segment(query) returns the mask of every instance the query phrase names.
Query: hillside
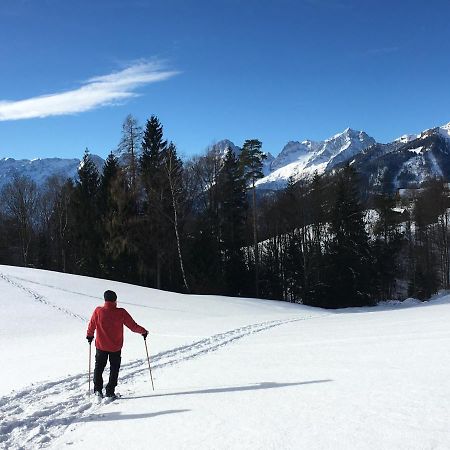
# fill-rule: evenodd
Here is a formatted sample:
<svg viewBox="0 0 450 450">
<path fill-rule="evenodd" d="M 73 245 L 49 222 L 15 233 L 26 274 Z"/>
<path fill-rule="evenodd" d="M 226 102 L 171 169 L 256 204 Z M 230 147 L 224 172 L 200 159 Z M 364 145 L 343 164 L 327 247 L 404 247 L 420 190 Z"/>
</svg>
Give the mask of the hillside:
<svg viewBox="0 0 450 450">
<path fill-rule="evenodd" d="M 387 304 L 373 308 L 328 311 L 280 302 L 212 296 L 181 295 L 103 280 L 38 270 L 0 266 L 0 283 L 2 288 L 0 342 L 5 361 L 0 388 L 0 447 L 11 449 L 25 448 L 134 449 L 244 449 L 405 448 L 409 449 L 446 448 L 450 447 L 450 408 L 445 400 L 450 394 L 448 379 L 450 365 L 447 356 L 450 339 L 450 296 L 442 296 L 427 303 Z M 117 290 L 120 304 L 151 332 L 149 341 L 155 386 L 152 392 L 142 337 L 126 331 L 118 389 L 124 397 L 111 404 L 97 406 L 87 395 L 88 345 L 85 340 L 86 321 L 106 288 Z"/>
</svg>

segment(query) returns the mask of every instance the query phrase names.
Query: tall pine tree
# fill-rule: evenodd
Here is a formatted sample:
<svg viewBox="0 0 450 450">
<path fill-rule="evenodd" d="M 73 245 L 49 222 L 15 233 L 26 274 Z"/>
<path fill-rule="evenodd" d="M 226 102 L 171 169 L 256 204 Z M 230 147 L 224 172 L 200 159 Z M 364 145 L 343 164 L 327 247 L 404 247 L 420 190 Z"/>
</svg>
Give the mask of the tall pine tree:
<svg viewBox="0 0 450 450">
<path fill-rule="evenodd" d="M 263 169 L 263 162 L 266 158 L 266 155 L 261 151 L 262 143 L 258 139 L 245 140 L 239 159 L 239 164 L 245 180 L 248 186 L 252 187 L 252 205 L 253 227 L 253 242 L 255 266 L 255 296 L 259 297 L 259 252 L 258 245 L 257 222 L 257 216 L 256 193 L 255 182 L 263 176 L 262 167 Z"/>
<path fill-rule="evenodd" d="M 80 273 L 92 276 L 99 275 L 99 256 L 101 241 L 99 237 L 99 221 L 98 198 L 100 177 L 97 169 L 90 155 L 88 149 L 86 149 L 78 172 L 78 180 L 75 185 L 72 197 L 72 208 L 73 220 L 71 223 L 72 248 L 74 248 L 75 264 Z"/>
<path fill-rule="evenodd" d="M 220 191 L 219 210 L 220 237 L 219 238 L 221 244 L 223 259 L 223 273 L 226 289 L 226 294 L 231 295 L 242 295 L 246 289 L 247 268 L 245 263 L 244 252 L 243 250 L 245 243 L 244 237 L 245 233 L 245 222 L 247 207 L 247 193 L 245 180 L 242 176 L 238 161 L 231 150 L 228 150 L 221 170 L 218 179 L 218 187 Z"/>
<path fill-rule="evenodd" d="M 159 289 L 163 287 L 163 268 L 168 259 L 173 238 L 171 219 L 172 203 L 169 185 L 164 165 L 165 158 L 167 151 L 167 141 L 163 139 L 163 127 L 156 116 L 152 116 L 146 123 L 142 143 L 142 154 L 139 161 L 141 179 L 143 190 L 143 202 L 141 239 L 145 245 L 140 246 L 144 249 L 141 254 L 142 262 L 141 266 L 146 268 L 149 285 Z"/>
<path fill-rule="evenodd" d="M 369 305 L 373 304 L 371 293 L 372 256 L 370 250 L 368 234 L 365 229 L 362 207 L 359 200 L 357 174 L 351 166 L 347 165 L 337 176 L 334 201 L 331 208 L 330 217 L 330 230 L 332 237 L 328 245 L 326 255 L 327 268 L 326 273 L 326 280 L 328 287 L 322 300 L 325 304 L 317 305 L 332 308 Z"/>
</svg>

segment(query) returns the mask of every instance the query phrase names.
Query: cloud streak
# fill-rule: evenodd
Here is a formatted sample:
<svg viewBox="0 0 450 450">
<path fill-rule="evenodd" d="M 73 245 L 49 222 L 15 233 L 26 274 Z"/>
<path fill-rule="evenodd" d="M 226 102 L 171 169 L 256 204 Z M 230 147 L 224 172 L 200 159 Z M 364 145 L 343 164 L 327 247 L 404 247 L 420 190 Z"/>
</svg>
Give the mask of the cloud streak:
<svg viewBox="0 0 450 450">
<path fill-rule="evenodd" d="M 88 111 L 100 107 L 118 104 L 130 98 L 138 96 L 136 92 L 139 87 L 160 81 L 167 80 L 179 72 L 165 70 L 163 64 L 159 62 L 138 62 L 120 71 L 105 75 L 91 78 L 84 82 L 81 87 L 69 91 L 34 97 L 18 101 L 0 100 L 0 121 L 6 121 L 48 117 L 53 116 L 69 115 Z"/>
</svg>

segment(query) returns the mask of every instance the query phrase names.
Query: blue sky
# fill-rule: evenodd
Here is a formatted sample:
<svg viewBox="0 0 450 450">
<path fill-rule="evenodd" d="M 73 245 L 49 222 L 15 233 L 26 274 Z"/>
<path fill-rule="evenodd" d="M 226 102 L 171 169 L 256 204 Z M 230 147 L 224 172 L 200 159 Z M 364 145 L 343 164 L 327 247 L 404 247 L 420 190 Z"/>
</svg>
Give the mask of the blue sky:
<svg viewBox="0 0 450 450">
<path fill-rule="evenodd" d="M 246 138 L 260 138 L 264 149 L 276 155 L 289 140 L 324 139 L 348 127 L 365 131 L 379 141 L 386 142 L 406 133 L 412 133 L 450 122 L 450 2 L 446 0 L 413 1 L 359 0 L 213 0 L 205 1 L 152 0 L 97 0 L 69 2 L 58 0 L 1 0 L 0 8 L 0 157 L 28 158 L 45 157 L 81 157 L 86 146 L 94 153 L 105 156 L 118 145 L 123 119 L 131 112 L 142 124 L 154 113 L 161 119 L 167 138 L 175 142 L 181 155 L 187 156 L 200 153 L 213 142 L 227 138 L 240 146 Z"/>
</svg>

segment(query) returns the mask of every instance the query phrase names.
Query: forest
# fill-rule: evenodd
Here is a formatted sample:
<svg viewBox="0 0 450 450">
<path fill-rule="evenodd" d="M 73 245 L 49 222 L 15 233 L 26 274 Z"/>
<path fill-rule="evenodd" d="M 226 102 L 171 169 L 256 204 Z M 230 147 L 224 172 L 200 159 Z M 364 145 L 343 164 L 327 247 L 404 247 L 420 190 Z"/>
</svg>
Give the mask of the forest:
<svg viewBox="0 0 450 450">
<path fill-rule="evenodd" d="M 18 174 L 0 192 L 0 263 L 46 269 L 114 280 L 178 292 L 264 298 L 329 308 L 373 305 L 382 300 L 414 298 L 426 300 L 441 289 L 449 289 L 450 259 L 448 250 L 450 193 L 446 180 L 432 179 L 405 195 L 376 193 L 363 186 L 361 176 L 349 165 L 324 175 L 290 181 L 285 189 L 271 192 L 258 190 L 255 184 L 262 175 L 264 155 L 259 139 L 246 139 L 238 156 L 231 151 L 222 152 L 214 145 L 202 154 L 183 161 L 178 155 L 176 144 L 165 138 L 163 127 L 157 116 L 151 116 L 142 129 L 134 117 L 130 115 L 123 122 L 121 142 L 109 155 L 101 172 L 97 169 L 87 149 L 84 154 L 76 180 L 50 177 L 42 188 L 29 179 Z"/>
</svg>

